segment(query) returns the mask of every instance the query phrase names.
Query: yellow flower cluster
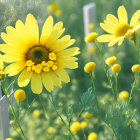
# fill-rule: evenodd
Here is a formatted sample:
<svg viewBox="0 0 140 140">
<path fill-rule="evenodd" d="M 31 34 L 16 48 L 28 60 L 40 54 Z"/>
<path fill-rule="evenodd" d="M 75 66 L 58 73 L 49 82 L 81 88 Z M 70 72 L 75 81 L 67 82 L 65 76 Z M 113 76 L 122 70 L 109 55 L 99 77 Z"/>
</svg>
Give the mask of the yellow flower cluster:
<svg viewBox="0 0 140 140">
<path fill-rule="evenodd" d="M 140 64 L 135 64 L 137 65 L 133 65 L 131 69 L 132 69 L 132 72 L 140 72 Z"/>
<path fill-rule="evenodd" d="M 95 69 L 96 63 L 94 62 L 90 62 L 86 64 L 84 68 L 84 71 L 88 73 Z"/>
<path fill-rule="evenodd" d="M 88 136 L 88 140 L 97 140 L 98 139 L 98 135 L 94 132 L 90 133 Z"/>
<path fill-rule="evenodd" d="M 35 118 L 39 118 L 40 116 L 40 111 L 36 109 L 36 110 L 33 111 L 33 117 Z"/>
<path fill-rule="evenodd" d="M 90 33 L 86 38 L 85 36 L 85 41 L 86 43 L 90 43 L 95 41 L 98 35 L 96 32 L 94 32 Z"/>
<path fill-rule="evenodd" d="M 44 72 L 48 72 L 53 70 L 53 71 L 57 70 L 56 58 L 56 54 L 52 52 L 50 53 L 49 54 L 49 60 L 46 62 L 45 60 L 40 63 L 42 64 L 39 64 L 35 65 L 35 64 L 32 60 L 28 60 L 26 63 L 27 69 L 27 71 L 33 71 L 37 73 L 41 73 L 43 71 Z"/>
<path fill-rule="evenodd" d="M 88 126 L 87 122 L 83 121 L 84 122 L 79 123 L 81 122 L 73 122 L 70 127 L 71 132 L 75 133 L 76 132 L 80 130 L 81 129 L 83 129 L 87 127 Z"/>
<path fill-rule="evenodd" d="M 119 93 L 119 99 L 124 100 L 128 98 L 129 97 L 129 93 L 127 91 L 123 91 Z"/>
<path fill-rule="evenodd" d="M 14 96 L 16 100 L 20 102 L 20 101 L 24 101 L 26 98 L 26 94 L 24 90 L 19 89 L 15 91 Z"/>
</svg>

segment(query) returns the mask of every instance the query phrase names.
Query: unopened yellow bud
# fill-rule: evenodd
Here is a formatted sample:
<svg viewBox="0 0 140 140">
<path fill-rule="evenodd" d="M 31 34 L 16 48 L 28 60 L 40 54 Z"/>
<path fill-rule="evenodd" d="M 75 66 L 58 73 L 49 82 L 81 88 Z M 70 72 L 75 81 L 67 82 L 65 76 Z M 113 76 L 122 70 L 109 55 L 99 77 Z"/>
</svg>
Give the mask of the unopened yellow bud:
<svg viewBox="0 0 140 140">
<path fill-rule="evenodd" d="M 98 35 L 96 32 L 92 32 L 94 33 L 90 33 L 86 38 L 85 36 L 85 41 L 86 43 L 90 43 L 96 40 L 96 39 Z"/>
<path fill-rule="evenodd" d="M 88 140 L 97 140 L 98 139 L 98 135 L 94 132 L 90 133 L 88 136 Z"/>
<path fill-rule="evenodd" d="M 119 99 L 124 100 L 128 98 L 129 97 L 129 93 L 127 91 L 123 91 L 119 93 Z"/>
<path fill-rule="evenodd" d="M 62 11 L 60 10 L 56 10 L 56 13 L 55 13 L 57 17 L 60 17 L 62 13 Z"/>
<path fill-rule="evenodd" d="M 106 64 L 109 65 L 114 65 L 117 59 L 115 56 L 114 56 L 107 58 L 105 61 Z"/>
<path fill-rule="evenodd" d="M 92 62 L 90 62 L 86 64 L 84 68 L 84 71 L 88 73 L 95 69 L 96 63 Z"/>
<path fill-rule="evenodd" d="M 15 140 L 12 138 L 7 138 L 4 140 Z"/>
<path fill-rule="evenodd" d="M 25 91 L 21 89 L 17 89 L 19 90 L 16 90 L 14 96 L 17 101 L 24 101 L 26 97 Z"/>
<path fill-rule="evenodd" d="M 134 72 L 139 72 L 140 70 L 140 64 L 135 64 L 137 65 L 133 65 L 131 69 L 133 73 Z"/>
<path fill-rule="evenodd" d="M 79 131 L 81 127 L 80 128 L 80 123 L 78 122 L 73 122 L 70 127 L 71 132 L 75 132 Z"/>
<path fill-rule="evenodd" d="M 94 27 L 94 24 L 90 23 L 92 24 L 89 24 L 88 28 L 91 29 L 95 28 Z"/>
<path fill-rule="evenodd" d="M 84 114 L 84 118 L 89 119 L 93 117 L 94 115 L 90 113 L 87 112 Z"/>
<path fill-rule="evenodd" d="M 80 127 L 82 128 L 86 128 L 88 126 L 87 122 L 84 121 L 80 123 Z"/>
<path fill-rule="evenodd" d="M 115 72 L 119 72 L 121 70 L 121 66 L 118 64 L 114 64 L 112 68 L 112 71 Z"/>
<path fill-rule="evenodd" d="M 40 115 L 40 111 L 38 110 L 34 110 L 33 115 L 34 118 L 38 118 Z"/>
</svg>

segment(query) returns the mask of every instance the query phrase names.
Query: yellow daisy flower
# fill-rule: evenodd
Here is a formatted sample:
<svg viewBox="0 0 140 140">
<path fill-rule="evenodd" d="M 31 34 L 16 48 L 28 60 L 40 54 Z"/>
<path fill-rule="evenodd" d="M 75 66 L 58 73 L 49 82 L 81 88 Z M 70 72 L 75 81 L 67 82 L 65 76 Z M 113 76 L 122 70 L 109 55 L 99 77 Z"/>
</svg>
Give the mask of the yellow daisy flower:
<svg viewBox="0 0 140 140">
<path fill-rule="evenodd" d="M 31 88 L 34 93 L 39 94 L 42 92 L 43 86 L 50 92 L 54 89 L 54 86 L 58 86 L 61 87 L 61 81 L 68 83 L 70 80 L 69 76 L 65 69 L 65 68 L 74 69 L 78 67 L 77 59 L 75 55 L 79 54 L 79 47 L 67 48 L 74 44 L 75 40 L 70 38 L 70 35 L 66 35 L 61 38 L 59 38 L 64 31 L 62 22 L 58 22 L 57 24 L 53 25 L 53 16 L 48 17 L 43 26 L 41 36 L 39 41 L 39 30 L 37 22 L 32 14 L 28 14 L 26 20 L 25 24 L 19 20 L 16 23 L 15 28 L 10 26 L 6 27 L 7 34 L 2 32 L 1 36 L 6 44 L 0 44 L 0 51 L 4 52 L 4 61 L 11 64 L 5 68 L 5 72 L 10 76 L 14 76 L 21 72 L 17 80 L 19 87 L 24 87 L 28 85 L 31 80 Z"/>
<path fill-rule="evenodd" d="M 130 21 L 130 24 L 128 24 L 128 18 L 126 10 L 124 6 L 120 6 L 118 9 L 118 19 L 113 15 L 112 14 L 108 14 L 106 18 L 106 20 L 104 20 L 104 23 L 100 23 L 100 25 L 103 29 L 104 30 L 108 33 L 110 33 L 111 34 L 107 34 L 99 36 L 97 39 L 99 42 L 109 42 L 108 46 L 110 47 L 114 45 L 118 42 L 118 45 L 121 45 L 124 39 L 129 36 L 133 34 L 135 32 L 140 29 L 140 24 L 137 24 L 138 21 L 140 17 L 140 10 L 137 10 L 132 17 Z"/>
</svg>

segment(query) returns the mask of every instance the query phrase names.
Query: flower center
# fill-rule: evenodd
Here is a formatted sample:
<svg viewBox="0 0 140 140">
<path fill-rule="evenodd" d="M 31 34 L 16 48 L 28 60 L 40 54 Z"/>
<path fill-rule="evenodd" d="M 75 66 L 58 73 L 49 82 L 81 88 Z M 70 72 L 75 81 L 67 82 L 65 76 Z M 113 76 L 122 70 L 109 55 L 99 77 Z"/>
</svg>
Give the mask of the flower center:
<svg viewBox="0 0 140 140">
<path fill-rule="evenodd" d="M 122 23 L 118 25 L 115 30 L 115 37 L 117 37 L 124 36 L 130 28 L 129 24 L 125 23 Z"/>
<path fill-rule="evenodd" d="M 34 47 L 28 51 L 27 55 L 27 59 L 30 60 L 32 60 L 35 64 L 39 64 L 43 61 L 48 61 L 49 54 L 49 50 L 46 48 L 42 46 L 36 46 Z"/>
<path fill-rule="evenodd" d="M 36 73 L 41 73 L 41 71 L 47 72 L 56 70 L 57 68 L 56 58 L 56 54 L 53 52 L 51 52 L 46 48 L 42 46 L 36 46 L 32 48 L 27 52 L 26 62 L 27 70 L 28 71 L 34 71 Z"/>
</svg>

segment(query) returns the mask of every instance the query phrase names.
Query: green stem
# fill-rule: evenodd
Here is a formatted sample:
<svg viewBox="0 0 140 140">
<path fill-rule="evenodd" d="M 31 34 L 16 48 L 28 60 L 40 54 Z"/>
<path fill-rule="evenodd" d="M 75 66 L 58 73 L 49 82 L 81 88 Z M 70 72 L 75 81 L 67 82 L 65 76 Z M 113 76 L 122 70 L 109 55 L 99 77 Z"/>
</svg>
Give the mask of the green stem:
<svg viewBox="0 0 140 140">
<path fill-rule="evenodd" d="M 47 114 L 47 112 L 44 105 L 43 101 L 41 97 L 41 95 L 38 95 L 40 102 L 44 112 L 44 114 L 47 120 L 49 120 L 49 118 Z"/>
<path fill-rule="evenodd" d="M 140 47 L 139 49 L 136 37 L 136 35 L 135 33 L 134 42 L 135 46 L 138 58 L 139 63 L 140 61 Z"/>
<path fill-rule="evenodd" d="M 98 102 L 96 90 L 94 81 L 93 72 L 91 70 L 90 75 L 91 79 L 94 92 L 97 105 L 97 107 L 99 107 Z"/>
<path fill-rule="evenodd" d="M 133 81 L 132 87 L 130 93 L 128 104 L 129 104 L 132 99 L 132 94 L 136 83 L 136 79 L 137 75 L 135 73 L 134 79 L 134 83 Z"/>
<path fill-rule="evenodd" d="M 3 88 L 5 96 L 9 104 L 11 110 L 16 122 L 18 125 L 20 129 L 23 136 L 24 140 L 27 140 L 22 129 L 20 124 L 16 116 L 15 112 L 9 99 L 7 96 L 7 94 L 6 94 L 4 89 Z"/>
<path fill-rule="evenodd" d="M 116 87 L 116 91 L 115 100 L 117 100 L 118 90 L 118 73 L 116 73 L 115 76 Z"/>
<path fill-rule="evenodd" d="M 80 118 L 85 109 L 82 109 L 78 116 L 78 120 Z"/>
<path fill-rule="evenodd" d="M 87 140 L 84 129 L 82 129 L 83 135 L 84 135 L 84 139 Z"/>
<path fill-rule="evenodd" d="M 75 136 L 73 134 L 70 130 L 69 126 L 67 126 L 66 122 L 65 122 L 57 110 L 55 105 L 53 101 L 53 99 L 52 101 L 49 95 L 49 92 L 48 94 L 48 98 L 51 103 L 53 106 L 57 114 L 63 123 L 66 128 L 69 132 L 74 140 L 76 140 Z"/>
</svg>

